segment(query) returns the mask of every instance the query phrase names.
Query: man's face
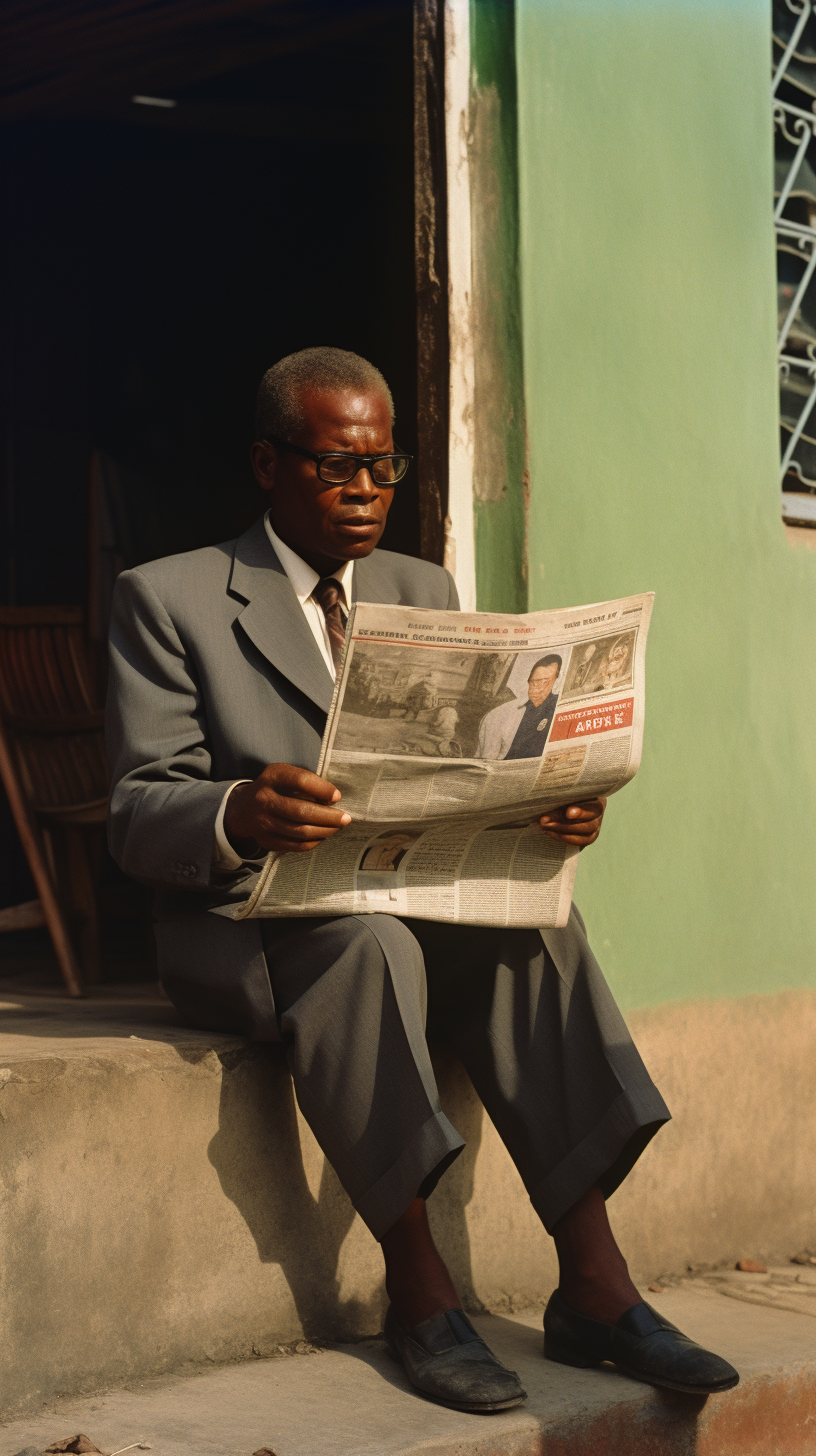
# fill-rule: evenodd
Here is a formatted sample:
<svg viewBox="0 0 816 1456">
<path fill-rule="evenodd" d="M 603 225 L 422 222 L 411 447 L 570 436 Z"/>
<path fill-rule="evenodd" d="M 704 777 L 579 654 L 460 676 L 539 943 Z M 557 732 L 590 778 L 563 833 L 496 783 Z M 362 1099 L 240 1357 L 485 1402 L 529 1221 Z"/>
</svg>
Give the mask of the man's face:
<svg viewBox="0 0 816 1456">
<path fill-rule="evenodd" d="M 536 667 L 528 680 L 528 699 L 537 707 L 542 704 L 551 691 L 558 675 L 558 664 L 552 664 L 546 667 Z"/>
<path fill-rule="evenodd" d="M 280 538 L 322 574 L 331 571 L 339 562 L 366 557 L 373 551 L 381 537 L 395 488 L 375 485 L 367 469 L 360 470 L 351 481 L 340 485 L 327 485 L 318 478 L 316 462 L 259 441 L 252 448 L 252 462 L 259 485 L 270 493 L 271 523 Z M 316 453 L 331 452 L 383 455 L 394 451 L 388 404 L 381 391 L 303 389 L 301 399 L 305 420 L 292 442 Z"/>
</svg>

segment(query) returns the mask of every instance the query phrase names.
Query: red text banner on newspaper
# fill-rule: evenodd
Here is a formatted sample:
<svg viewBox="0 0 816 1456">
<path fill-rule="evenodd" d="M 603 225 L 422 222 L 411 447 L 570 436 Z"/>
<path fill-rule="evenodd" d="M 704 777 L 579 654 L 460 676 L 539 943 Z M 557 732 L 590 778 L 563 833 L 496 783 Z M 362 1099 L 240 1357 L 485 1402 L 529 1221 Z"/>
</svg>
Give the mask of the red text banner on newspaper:
<svg viewBox="0 0 816 1456">
<path fill-rule="evenodd" d="M 611 704 L 606 704 L 602 707 L 587 707 L 564 713 L 556 714 L 549 740 L 554 741 L 586 736 L 632 725 L 633 719 L 634 697 L 629 697 Z"/>
</svg>

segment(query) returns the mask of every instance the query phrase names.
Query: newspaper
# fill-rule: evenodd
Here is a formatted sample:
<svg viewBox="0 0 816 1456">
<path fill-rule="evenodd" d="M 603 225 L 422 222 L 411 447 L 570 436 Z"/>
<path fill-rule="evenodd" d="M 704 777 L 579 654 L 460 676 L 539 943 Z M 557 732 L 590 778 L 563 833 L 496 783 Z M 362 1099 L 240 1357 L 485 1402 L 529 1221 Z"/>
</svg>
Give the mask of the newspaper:
<svg viewBox="0 0 816 1456">
<path fill-rule="evenodd" d="M 633 777 L 640 763 L 644 715 L 645 653 L 653 593 L 593 605 L 519 615 L 456 612 L 359 602 L 350 610 L 344 656 L 325 730 L 317 772 L 338 787 L 352 822 L 308 854 L 269 855 L 249 900 L 218 910 L 234 918 L 382 913 L 483 926 L 558 927 L 568 921 L 579 850 L 546 836 L 537 822 L 546 810 L 617 791 Z"/>
</svg>

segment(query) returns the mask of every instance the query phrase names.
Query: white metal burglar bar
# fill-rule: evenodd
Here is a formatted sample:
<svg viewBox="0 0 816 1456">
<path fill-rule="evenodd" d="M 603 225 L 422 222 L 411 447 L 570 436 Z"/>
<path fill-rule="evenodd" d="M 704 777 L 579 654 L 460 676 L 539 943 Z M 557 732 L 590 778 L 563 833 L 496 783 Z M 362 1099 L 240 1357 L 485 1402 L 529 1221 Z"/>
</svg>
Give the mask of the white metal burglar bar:
<svg viewBox="0 0 816 1456">
<path fill-rule="evenodd" d="M 780 481 L 783 518 L 816 527 L 816 285 L 810 290 L 816 268 L 816 147 L 810 148 L 816 134 L 816 17 L 813 0 L 773 0 L 773 68 L 771 89 L 775 138 L 775 224 L 778 267 L 778 357 L 780 381 L 781 449 Z"/>
</svg>

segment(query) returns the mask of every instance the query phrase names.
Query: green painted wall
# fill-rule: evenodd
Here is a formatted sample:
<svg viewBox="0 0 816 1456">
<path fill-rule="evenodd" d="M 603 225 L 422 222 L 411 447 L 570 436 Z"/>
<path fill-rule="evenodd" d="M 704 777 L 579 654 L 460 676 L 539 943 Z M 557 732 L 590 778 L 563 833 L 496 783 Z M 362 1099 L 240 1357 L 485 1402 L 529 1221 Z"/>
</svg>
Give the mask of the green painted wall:
<svg viewBox="0 0 816 1456">
<path fill-rule="evenodd" d="M 787 543 L 779 516 L 777 485 L 774 256 L 771 223 L 772 147 L 768 97 L 770 0 L 647 3 L 643 0 L 517 0 L 520 229 L 524 367 L 531 478 L 529 521 L 530 608 L 588 602 L 645 589 L 656 589 L 643 766 L 635 782 L 611 803 L 602 841 L 582 857 L 576 888 L 600 958 L 625 1006 L 689 996 L 733 995 L 816 983 L 816 555 Z"/>
</svg>

